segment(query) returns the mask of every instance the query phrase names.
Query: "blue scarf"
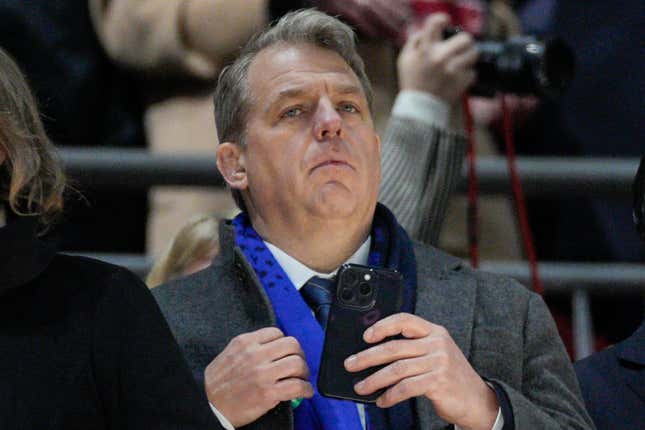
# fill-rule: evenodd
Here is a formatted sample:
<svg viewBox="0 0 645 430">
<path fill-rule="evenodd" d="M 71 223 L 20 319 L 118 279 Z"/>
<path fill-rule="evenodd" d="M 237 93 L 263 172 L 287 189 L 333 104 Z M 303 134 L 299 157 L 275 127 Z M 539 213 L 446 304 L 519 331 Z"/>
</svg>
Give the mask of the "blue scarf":
<svg viewBox="0 0 645 430">
<path fill-rule="evenodd" d="M 236 242 L 253 268 L 264 288 L 272 304 L 276 317 L 278 326 L 286 335 L 295 337 L 303 349 L 310 372 L 309 380 L 314 388 L 314 398 L 305 400 L 294 410 L 295 430 L 362 430 L 356 405 L 352 402 L 333 399 L 321 396 L 317 391 L 316 384 L 324 340 L 324 332 L 312 314 L 310 309 L 252 226 L 246 213 L 241 213 L 233 221 Z M 368 264 L 374 267 L 384 267 L 397 269 L 404 275 L 405 285 L 403 311 L 413 313 L 416 288 L 416 266 L 411 241 L 387 208 L 379 204 L 376 209 L 371 232 L 372 241 Z M 366 408 L 371 430 L 394 428 L 390 415 L 398 422 L 411 420 L 410 404 L 406 403 L 391 409 L 391 413 L 386 413 L 375 407 Z M 413 427 L 397 426 L 397 430 Z M 403 420 L 396 416 L 403 414 Z"/>
</svg>

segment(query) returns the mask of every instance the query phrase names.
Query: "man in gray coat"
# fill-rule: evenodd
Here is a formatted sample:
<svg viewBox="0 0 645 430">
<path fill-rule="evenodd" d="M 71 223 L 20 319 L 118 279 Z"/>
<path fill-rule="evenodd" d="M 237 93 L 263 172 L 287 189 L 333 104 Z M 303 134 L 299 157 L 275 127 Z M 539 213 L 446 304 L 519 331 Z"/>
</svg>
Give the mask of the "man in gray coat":
<svg viewBox="0 0 645 430">
<path fill-rule="evenodd" d="M 221 252 L 209 269 L 157 288 L 153 291 L 197 378 L 202 381 L 213 410 L 225 428 L 280 429 L 436 429 L 454 427 L 458 429 L 585 429 L 594 428 L 583 406 L 573 371 L 543 300 L 513 281 L 470 269 L 461 262 L 430 247 L 413 243 L 388 209 L 377 203 L 380 180 L 380 140 L 375 132 L 370 113 L 371 90 L 350 28 L 330 16 L 311 10 L 289 14 L 246 45 L 237 61 L 221 74 L 215 98 L 220 143 L 217 164 L 243 212 L 221 228 Z M 351 373 L 382 364 L 384 368 L 357 382 L 354 389 L 363 396 L 385 388 L 373 406 L 328 399 L 314 389 L 324 334 L 320 324 L 326 302 L 311 300 L 312 286 L 326 291 L 320 280 L 330 279 L 345 262 L 395 269 L 403 274 L 405 286 L 402 312 L 376 322 L 363 335 L 368 345 L 386 341 L 347 358 L 344 368 Z M 412 37 L 408 45 L 422 56 L 430 38 L 441 33 L 436 23 L 431 22 Z M 465 37 L 456 39 L 454 48 L 468 52 L 472 43 Z"/>
</svg>

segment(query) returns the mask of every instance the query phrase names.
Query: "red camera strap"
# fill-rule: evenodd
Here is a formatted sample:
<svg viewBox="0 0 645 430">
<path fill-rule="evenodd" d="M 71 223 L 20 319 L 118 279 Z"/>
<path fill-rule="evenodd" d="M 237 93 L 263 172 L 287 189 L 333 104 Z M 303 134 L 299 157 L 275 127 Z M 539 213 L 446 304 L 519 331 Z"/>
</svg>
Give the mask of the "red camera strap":
<svg viewBox="0 0 645 430">
<path fill-rule="evenodd" d="M 511 177 L 511 182 L 522 239 L 524 249 L 529 261 L 532 289 L 539 294 L 543 294 L 544 289 L 539 274 L 537 259 L 532 232 L 528 220 L 528 216 L 525 199 L 517 167 L 513 134 L 512 115 L 506 103 L 505 96 L 500 97 L 502 110 L 504 138 L 509 173 Z M 476 171 L 476 162 L 474 121 L 467 97 L 464 98 L 463 106 L 468 143 L 468 206 L 467 223 L 471 264 L 475 267 L 479 267 L 479 249 L 478 196 L 479 192 Z"/>
</svg>

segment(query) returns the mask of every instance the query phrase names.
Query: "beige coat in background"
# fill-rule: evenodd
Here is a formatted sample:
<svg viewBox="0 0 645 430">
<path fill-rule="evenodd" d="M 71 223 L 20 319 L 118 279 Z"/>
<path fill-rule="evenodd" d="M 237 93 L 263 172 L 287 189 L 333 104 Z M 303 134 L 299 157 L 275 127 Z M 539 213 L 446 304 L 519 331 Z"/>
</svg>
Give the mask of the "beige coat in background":
<svg viewBox="0 0 645 430">
<path fill-rule="evenodd" d="M 222 64 L 232 57 L 251 35 L 268 21 L 266 0 L 227 1 L 223 0 L 89 0 L 90 13 L 98 37 L 111 59 L 140 76 L 145 100 L 144 123 L 150 151 L 162 153 L 202 153 L 213 160 L 213 169 L 216 169 L 215 152 L 218 143 L 213 114 L 212 92 Z M 192 187 L 159 187 L 151 190 L 147 240 L 147 253 L 156 257 L 165 249 L 173 236 L 190 217 L 198 213 L 213 213 L 226 214 L 234 210 L 234 204 L 227 191 Z"/>
</svg>

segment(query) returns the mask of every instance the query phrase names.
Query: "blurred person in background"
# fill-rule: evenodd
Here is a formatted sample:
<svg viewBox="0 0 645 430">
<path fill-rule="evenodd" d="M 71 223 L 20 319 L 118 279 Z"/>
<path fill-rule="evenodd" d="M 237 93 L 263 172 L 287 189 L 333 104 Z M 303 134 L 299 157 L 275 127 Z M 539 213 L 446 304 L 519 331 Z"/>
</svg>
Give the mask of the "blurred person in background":
<svg viewBox="0 0 645 430">
<path fill-rule="evenodd" d="M 45 129 L 56 145 L 89 148 L 110 147 L 143 148 L 145 144 L 138 82 L 129 74 L 117 67 L 105 54 L 93 30 L 87 4 L 83 1 L 48 1 L 0 0 L 0 46 L 12 55 L 28 77 L 42 110 Z M 75 187 L 81 190 L 84 198 L 74 197 L 67 202 L 66 211 L 55 229 L 61 233 L 60 249 L 77 251 L 142 253 L 144 249 L 147 208 L 146 192 L 123 189 L 106 190 L 75 180 Z"/>
<path fill-rule="evenodd" d="M 429 56 L 417 88 L 403 82 L 400 90 L 414 94 L 418 88 L 425 88 L 428 109 L 417 108 L 409 115 L 433 122 L 435 138 L 420 140 L 406 147 L 406 142 L 394 140 L 391 146 L 384 145 L 383 167 L 384 179 L 381 192 L 381 200 L 390 206 L 413 237 L 426 243 L 437 245 L 452 254 L 468 258 L 468 235 L 466 231 L 466 197 L 455 196 L 448 200 L 451 190 L 435 182 L 435 175 L 429 174 L 438 168 L 426 154 L 438 159 L 446 156 L 448 147 L 453 154 L 448 169 L 460 172 L 467 144 L 463 116 L 463 99 L 469 87 L 476 80 L 474 66 L 476 59 L 474 37 L 502 40 L 520 33 L 519 22 L 508 2 L 500 0 L 485 2 L 471 0 L 463 1 L 426 1 L 409 1 L 417 17 L 408 23 L 409 29 L 426 16 L 437 16 L 437 29 L 427 51 Z M 480 229 L 480 252 L 483 259 L 522 259 L 522 253 L 515 213 L 511 199 L 506 195 L 492 196 L 480 197 L 479 209 Z M 494 126 L 502 120 L 497 98 L 470 97 L 474 121 L 478 156 L 499 154 L 498 139 Z M 458 35 L 446 40 L 442 31 L 449 26 L 459 26 L 463 31 Z M 404 153 L 405 157 L 392 158 L 390 153 Z M 399 68 L 405 58 L 403 54 L 399 59 Z M 440 144 L 442 138 L 450 143 Z"/>
<path fill-rule="evenodd" d="M 574 364 L 586 406 L 598 430 L 641 430 L 645 424 L 645 319 L 633 335 L 627 339 L 605 350 L 579 361 Z M 645 155 L 642 159 L 633 186 L 634 202 L 633 206 L 634 220 L 641 240 L 645 243 Z"/>
<path fill-rule="evenodd" d="M 91 259 L 58 254 L 56 241 L 44 234 L 61 215 L 66 180 L 60 162 L 52 144 L 46 135 L 33 97 L 17 65 L 4 51 L 0 50 L 0 200 L 13 215 L 0 229 L 0 429 L 29 429 L 204 429 L 217 428 L 204 397 L 198 390 L 177 345 L 150 292 L 138 278 L 124 269 Z"/>
<path fill-rule="evenodd" d="M 146 279 L 146 283 L 150 289 L 163 283 L 173 279 L 191 274 L 208 267 L 219 251 L 218 229 L 220 218 L 214 215 L 205 215 L 195 217 L 187 222 L 179 231 L 172 240 L 168 248 L 155 263 Z"/>
<path fill-rule="evenodd" d="M 595 0 L 585 2 L 546 0 L 524 0 L 517 2 L 524 27 L 537 34 L 555 33 L 561 35 L 574 50 L 576 57 L 576 75 L 571 86 L 561 99 L 544 103 L 517 133 L 518 153 L 537 156 L 626 158 L 642 155 L 645 137 L 643 101 L 645 97 L 645 58 L 642 47 L 645 36 L 645 1 L 627 0 L 619 3 Z M 539 258 L 550 261 L 615 262 L 641 262 L 645 260 L 645 244 L 637 238 L 628 222 L 632 209 L 629 202 L 606 196 L 592 198 L 562 195 L 558 197 L 529 199 L 527 203 Z M 623 296 L 592 296 L 592 312 L 595 332 L 598 336 L 597 348 L 618 342 L 634 332 L 644 318 L 644 302 L 638 294 Z M 569 303 L 560 303 L 563 310 L 570 314 Z"/>
</svg>

